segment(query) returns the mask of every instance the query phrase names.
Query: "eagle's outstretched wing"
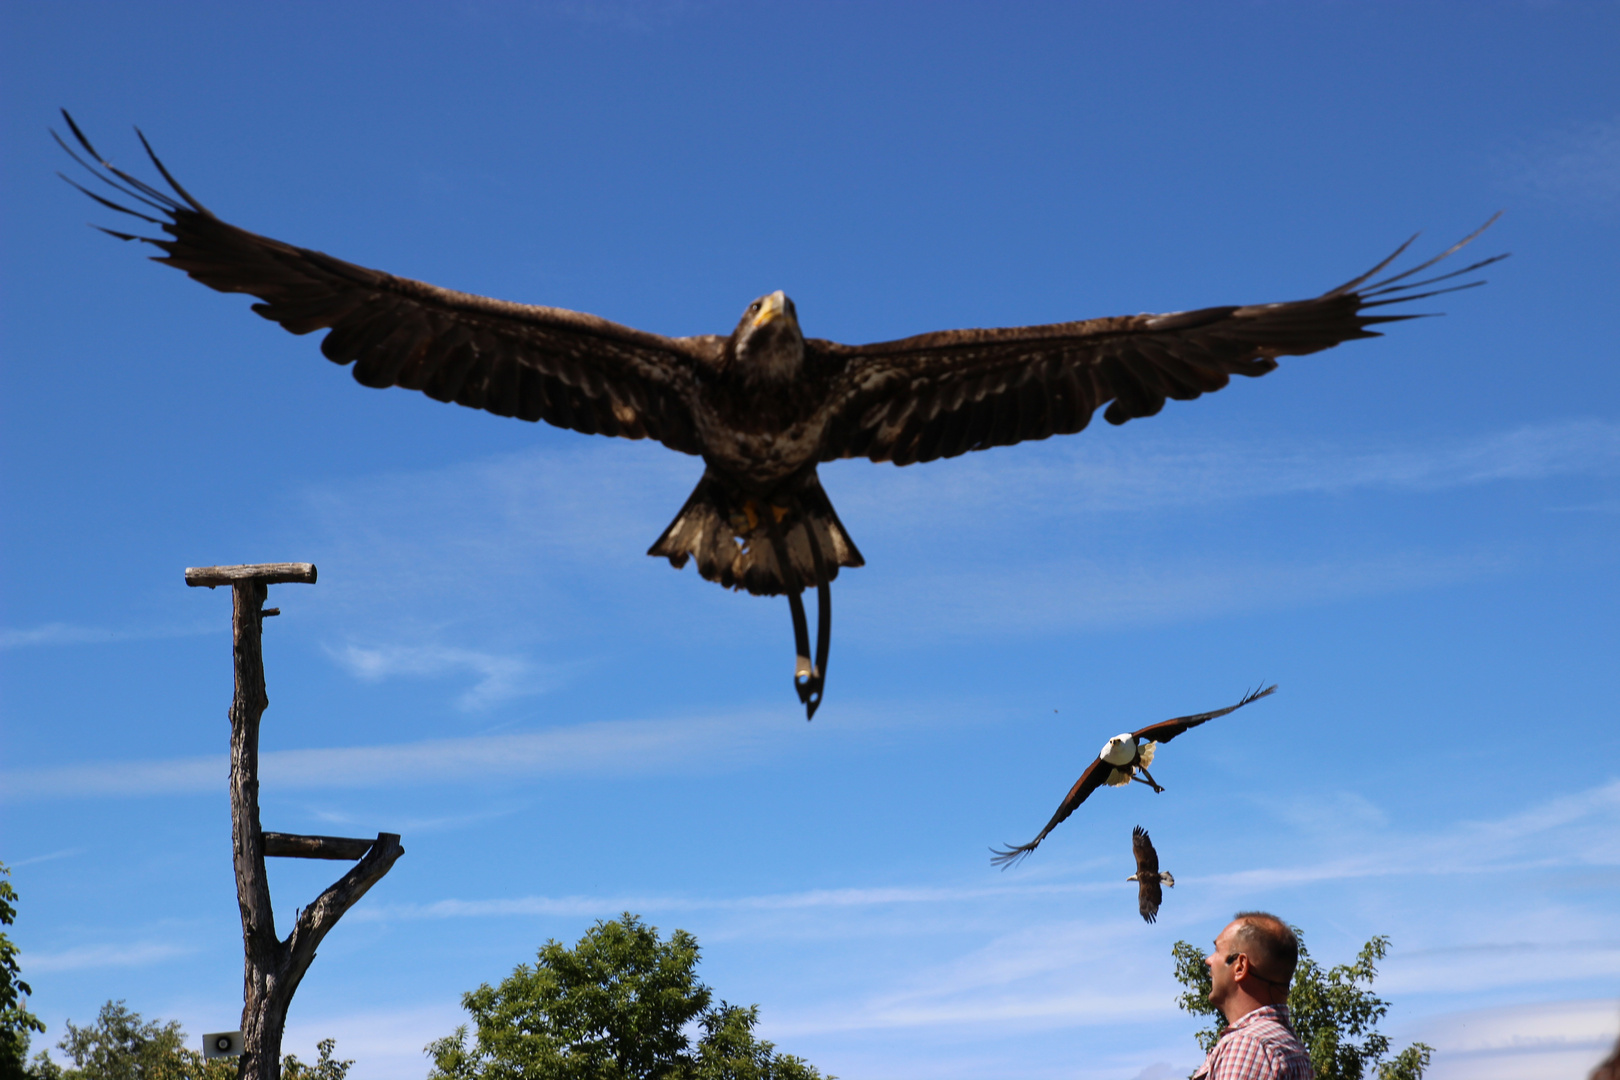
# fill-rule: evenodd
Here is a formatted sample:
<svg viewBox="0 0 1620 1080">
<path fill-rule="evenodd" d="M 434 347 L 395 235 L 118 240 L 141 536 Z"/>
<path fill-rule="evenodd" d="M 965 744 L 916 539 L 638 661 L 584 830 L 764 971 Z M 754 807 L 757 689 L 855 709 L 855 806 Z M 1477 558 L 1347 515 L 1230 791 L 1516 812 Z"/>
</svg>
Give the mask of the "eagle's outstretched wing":
<svg viewBox="0 0 1620 1080">
<path fill-rule="evenodd" d="M 1219 710 L 1170 719 L 1140 729 L 1132 734 L 1140 742 L 1166 743 L 1180 734 L 1209 720 L 1226 715 L 1254 701 L 1274 693 L 1278 687 L 1274 684 L 1269 687 L 1248 693 L 1236 704 Z"/>
<path fill-rule="evenodd" d="M 398 386 L 500 415 L 547 422 L 584 433 L 655 439 L 676 450 L 697 454 L 701 449 L 691 413 L 695 361 L 720 348 L 720 337 L 668 338 L 565 309 L 503 302 L 395 276 L 252 233 L 221 221 L 181 188 L 141 137 L 150 159 L 173 190 L 165 193 L 103 160 L 64 109 L 63 114 L 76 140 L 100 169 L 82 159 L 57 135 L 62 147 L 97 178 L 157 215 L 145 213 L 74 184 L 101 204 L 159 226 L 172 240 L 104 230 L 119 238 L 147 242 L 166 252 L 157 258 L 218 291 L 247 293 L 260 298 L 253 310 L 296 334 L 329 329 L 320 349 L 330 360 L 354 366 L 355 380 L 372 387 Z"/>
<path fill-rule="evenodd" d="M 1374 314 L 1385 306 L 1482 284 L 1482 280 L 1422 292 L 1420 288 L 1466 274 L 1507 256 L 1501 255 L 1422 281 L 1407 280 L 1472 241 L 1495 217 L 1467 238 L 1426 262 L 1378 281 L 1369 281 L 1407 249 L 1411 239 L 1369 272 L 1313 299 L 1283 303 L 1209 308 L 1161 315 L 1147 314 L 1026 327 L 940 331 L 891 342 L 854 346 L 814 339 L 806 341 L 807 360 L 833 373 L 821 460 L 858 456 L 903 465 L 1082 430 L 1096 409 L 1107 403 L 1104 419 L 1114 424 L 1158 413 L 1167 399 L 1187 400 L 1226 386 L 1231 375 L 1260 376 L 1276 368 L 1276 356 L 1309 354 L 1357 338 L 1379 336 L 1373 325 L 1419 317 L 1415 314 Z"/>
<path fill-rule="evenodd" d="M 1154 923 L 1162 901 L 1162 888 L 1158 878 L 1159 864 L 1157 854 L 1146 830 L 1138 825 L 1133 828 L 1132 842 L 1137 871 L 1139 895 L 1139 912 L 1147 923 Z"/>
<path fill-rule="evenodd" d="M 1095 759 L 1076 781 L 1050 820 L 1035 839 L 1025 844 L 993 850 L 992 864 L 1004 869 L 1031 853 L 1054 828 L 1062 822 L 1099 787 L 1103 785 L 1112 767 L 1099 758 Z"/>
<path fill-rule="evenodd" d="M 1147 873 L 1158 874 L 1159 863 L 1156 851 L 1146 830 L 1138 825 L 1133 827 L 1132 839 L 1133 853 L 1138 874 Z"/>
</svg>

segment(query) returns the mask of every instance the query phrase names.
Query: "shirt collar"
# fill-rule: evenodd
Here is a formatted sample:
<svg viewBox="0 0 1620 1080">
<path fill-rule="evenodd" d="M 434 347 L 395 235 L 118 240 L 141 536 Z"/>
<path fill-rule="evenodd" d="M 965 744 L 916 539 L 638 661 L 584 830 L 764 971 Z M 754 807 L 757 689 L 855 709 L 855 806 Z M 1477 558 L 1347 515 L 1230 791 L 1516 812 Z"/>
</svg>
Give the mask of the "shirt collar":
<svg viewBox="0 0 1620 1080">
<path fill-rule="evenodd" d="M 1233 1031 L 1263 1020 L 1273 1020 L 1292 1030 L 1287 1005 L 1263 1005 L 1246 1014 L 1238 1020 L 1227 1027 L 1225 1031 Z"/>
</svg>

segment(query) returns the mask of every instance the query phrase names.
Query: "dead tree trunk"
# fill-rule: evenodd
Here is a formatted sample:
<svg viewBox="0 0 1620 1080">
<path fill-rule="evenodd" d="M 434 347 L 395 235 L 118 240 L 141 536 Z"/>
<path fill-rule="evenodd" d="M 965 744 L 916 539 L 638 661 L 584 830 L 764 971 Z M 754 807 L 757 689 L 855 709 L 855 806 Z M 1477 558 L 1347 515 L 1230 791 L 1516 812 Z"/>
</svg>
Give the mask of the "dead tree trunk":
<svg viewBox="0 0 1620 1080">
<path fill-rule="evenodd" d="M 263 564 L 186 569 L 187 585 L 213 587 L 227 583 L 233 590 L 232 628 L 235 689 L 229 716 L 231 723 L 230 788 L 235 876 L 242 924 L 245 961 L 242 1021 L 243 1051 L 239 1064 L 239 1080 L 280 1080 L 282 1034 L 290 1002 L 322 939 L 352 905 L 386 874 L 403 851 L 398 834 L 380 833 L 374 841 L 262 832 L 258 800 L 258 751 L 260 720 L 268 704 L 262 654 L 262 619 L 280 610 L 263 608 L 270 583 L 315 583 L 317 573 L 313 564 Z M 266 856 L 358 859 L 358 863 L 298 915 L 291 933 L 283 940 L 276 933 L 265 863 Z"/>
</svg>

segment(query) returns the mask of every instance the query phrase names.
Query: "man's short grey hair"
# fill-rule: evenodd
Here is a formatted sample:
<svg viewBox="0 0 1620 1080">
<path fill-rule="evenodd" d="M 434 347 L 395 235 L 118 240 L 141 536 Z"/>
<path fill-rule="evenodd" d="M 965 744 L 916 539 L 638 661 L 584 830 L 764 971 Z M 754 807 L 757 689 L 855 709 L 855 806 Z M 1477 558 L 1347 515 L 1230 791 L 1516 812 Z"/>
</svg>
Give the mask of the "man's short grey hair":
<svg viewBox="0 0 1620 1080">
<path fill-rule="evenodd" d="M 1299 944 L 1297 936 L 1285 922 L 1273 914 L 1259 911 L 1238 912 L 1233 920 L 1241 924 L 1233 937 L 1233 949 L 1248 954 L 1263 979 L 1286 988 L 1291 983 L 1298 960 Z"/>
</svg>

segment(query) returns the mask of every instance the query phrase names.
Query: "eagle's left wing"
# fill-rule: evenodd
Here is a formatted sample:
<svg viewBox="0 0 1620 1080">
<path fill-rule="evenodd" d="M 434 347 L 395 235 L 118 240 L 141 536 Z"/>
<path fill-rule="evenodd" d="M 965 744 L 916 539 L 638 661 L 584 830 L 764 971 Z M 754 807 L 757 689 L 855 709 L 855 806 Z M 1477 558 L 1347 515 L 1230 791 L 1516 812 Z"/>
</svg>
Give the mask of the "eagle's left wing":
<svg viewBox="0 0 1620 1080">
<path fill-rule="evenodd" d="M 833 388 L 826 407 L 821 461 L 856 456 L 903 465 L 1082 430 L 1096 409 L 1107 403 L 1104 418 L 1114 424 L 1158 413 L 1167 399 L 1187 400 L 1225 387 L 1232 375 L 1260 376 L 1276 368 L 1276 356 L 1310 354 L 1352 339 L 1379 336 L 1373 325 L 1419 317 L 1412 314 L 1373 314 L 1374 309 L 1483 283 L 1475 282 L 1422 292 L 1414 290 L 1482 268 L 1502 255 L 1423 281 L 1406 280 L 1458 250 L 1492 223 L 1494 219 L 1435 258 L 1379 281 L 1369 281 L 1405 251 L 1411 240 L 1368 273 L 1312 299 L 1283 303 L 1219 307 L 1167 314 L 1147 314 L 1025 327 L 942 331 L 885 343 L 852 346 L 816 339 L 806 340 L 807 362 L 832 374 Z"/>
<path fill-rule="evenodd" d="M 1138 873 L 1157 873 L 1159 868 L 1158 857 L 1147 831 L 1140 825 L 1133 827 L 1132 839 L 1133 853 Z"/>
</svg>

